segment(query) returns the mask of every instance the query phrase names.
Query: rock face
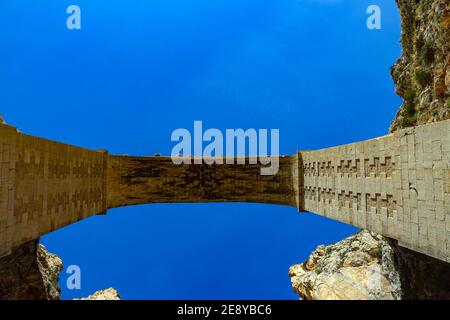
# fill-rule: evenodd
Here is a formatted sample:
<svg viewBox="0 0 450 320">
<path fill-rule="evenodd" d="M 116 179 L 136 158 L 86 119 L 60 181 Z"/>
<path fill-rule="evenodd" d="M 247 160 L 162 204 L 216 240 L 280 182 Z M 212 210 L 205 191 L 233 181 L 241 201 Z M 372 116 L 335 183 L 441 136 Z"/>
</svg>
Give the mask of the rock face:
<svg viewBox="0 0 450 320">
<path fill-rule="evenodd" d="M 101 290 L 100 290 L 91 295 L 86 298 L 82 298 L 78 300 L 121 300 L 119 295 L 117 291 L 113 288 L 107 288 L 109 289 Z"/>
<path fill-rule="evenodd" d="M 62 259 L 48 252 L 44 246 L 40 244 L 37 240 L 26 243 L 15 250 L 9 255 L 0 259 L 0 300 L 58 300 L 60 296 L 60 290 L 58 286 L 58 276 L 63 267 Z"/>
<path fill-rule="evenodd" d="M 335 244 L 326 246 L 319 246 L 304 263 L 292 266 L 289 271 L 294 291 L 298 293 L 301 299 L 310 300 L 388 300 L 411 299 L 450 299 L 450 264 L 398 246 L 395 241 L 362 229 L 360 232 Z"/>
<path fill-rule="evenodd" d="M 450 299 L 450 264 L 398 246 L 395 241 L 364 230 L 336 244 L 327 246 L 319 246 L 303 264 L 292 266 L 289 271 L 294 291 L 298 292 L 301 299 Z M 391 73 L 396 86 L 396 91 L 404 100 L 390 127 L 391 132 L 411 126 L 448 119 L 450 118 L 450 2 L 446 0 L 397 0 L 402 20 L 402 56 L 392 68 Z"/>
<path fill-rule="evenodd" d="M 289 271 L 294 291 L 299 293 L 301 298 L 307 300 L 362 300 L 375 299 L 392 300 L 401 298 L 401 287 L 400 276 L 394 266 L 394 251 L 388 240 L 379 235 L 364 230 L 335 244 L 327 246 L 320 246 L 312 253 L 307 261 L 301 264 L 292 266 Z"/>
<path fill-rule="evenodd" d="M 57 256 L 48 252 L 42 244 L 39 244 L 39 240 L 33 240 L 19 247 L 7 256 L 0 258 L 0 300 L 60 300 L 60 289 L 58 285 L 59 274 L 63 268 L 63 261 Z M 98 291 L 86 298 L 79 299 L 81 300 L 121 300 L 118 292 L 112 288 Z"/>
<path fill-rule="evenodd" d="M 402 288 L 402 299 L 431 299 L 450 300 L 450 264 L 402 247 L 398 246 L 395 241 L 390 241 L 393 249 L 395 253 L 396 269 L 401 278 Z"/>
<path fill-rule="evenodd" d="M 450 118 L 450 2 L 446 0 L 397 0 L 402 20 L 402 31 L 401 40 L 403 49 L 402 56 L 392 68 L 391 73 L 396 86 L 396 92 L 405 100 L 391 124 L 391 131 L 406 127 Z"/>
<path fill-rule="evenodd" d="M 391 124 L 390 132 L 403 128 L 418 124 L 433 122 L 450 118 L 450 2 L 446 0 L 426 0 L 422 1 L 402 0 L 397 0 L 402 20 L 402 42 L 403 52 L 401 57 L 393 67 L 391 71 L 393 79 L 397 86 L 395 91 L 404 98 L 404 102 Z M 450 299 L 450 264 L 432 258 L 398 246 L 395 242 L 391 241 L 396 260 L 396 267 L 402 279 L 403 298 L 412 299 Z"/>
</svg>

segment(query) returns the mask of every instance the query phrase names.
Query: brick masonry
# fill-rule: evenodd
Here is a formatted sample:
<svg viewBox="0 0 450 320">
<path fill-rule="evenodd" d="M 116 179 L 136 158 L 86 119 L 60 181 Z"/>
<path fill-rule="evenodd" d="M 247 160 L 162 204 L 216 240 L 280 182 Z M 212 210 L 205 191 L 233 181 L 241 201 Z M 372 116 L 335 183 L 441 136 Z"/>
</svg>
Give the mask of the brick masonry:
<svg viewBox="0 0 450 320">
<path fill-rule="evenodd" d="M 151 203 L 186 202 L 257 202 L 292 206 L 379 233 L 398 240 L 401 245 L 450 263 L 450 120 L 402 130 L 390 135 L 362 142 L 314 151 L 299 151 L 296 155 L 280 157 L 280 170 L 276 176 L 260 176 L 260 165 L 250 163 L 231 165 L 174 165 L 169 157 L 135 157 L 110 155 L 105 151 L 92 151 L 19 133 L 13 126 L 0 125 L 0 255 L 8 253 L 12 248 L 52 231 L 93 215 L 105 213 L 108 208 Z"/>
</svg>

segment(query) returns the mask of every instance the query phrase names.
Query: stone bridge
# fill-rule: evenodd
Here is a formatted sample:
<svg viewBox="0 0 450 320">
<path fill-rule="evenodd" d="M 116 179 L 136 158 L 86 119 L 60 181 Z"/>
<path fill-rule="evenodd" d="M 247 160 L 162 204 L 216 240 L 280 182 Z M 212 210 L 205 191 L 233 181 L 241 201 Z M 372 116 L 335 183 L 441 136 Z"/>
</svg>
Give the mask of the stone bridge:
<svg viewBox="0 0 450 320">
<path fill-rule="evenodd" d="M 314 151 L 298 151 L 296 155 L 281 157 L 279 172 L 273 176 L 260 176 L 260 165 L 248 164 L 225 165 L 174 165 L 169 157 L 136 157 L 111 155 L 104 151 L 93 151 L 20 133 L 13 127 L 0 124 L 0 255 L 6 255 L 14 248 L 28 241 L 93 215 L 104 214 L 109 208 L 150 203 L 191 202 L 252 202 L 285 205 L 295 207 L 300 211 L 308 211 L 381 234 L 397 240 L 403 246 L 450 263 L 450 120 L 401 130 L 389 135 L 366 141 Z"/>
</svg>

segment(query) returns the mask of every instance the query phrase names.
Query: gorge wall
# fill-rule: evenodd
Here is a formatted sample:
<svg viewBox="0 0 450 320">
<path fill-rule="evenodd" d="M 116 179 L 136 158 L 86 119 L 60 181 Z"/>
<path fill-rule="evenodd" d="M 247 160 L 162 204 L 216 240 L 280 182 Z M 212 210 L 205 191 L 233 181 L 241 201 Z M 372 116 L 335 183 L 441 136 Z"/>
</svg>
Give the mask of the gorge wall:
<svg viewBox="0 0 450 320">
<path fill-rule="evenodd" d="M 391 132 L 399 129 L 421 124 L 443 120 L 450 119 L 450 4 L 447 0 L 397 0 L 401 18 L 401 32 L 402 54 L 391 70 L 392 77 L 396 85 L 396 91 L 404 100 L 391 124 Z"/>
<path fill-rule="evenodd" d="M 364 230 L 334 245 L 319 246 L 304 263 L 292 266 L 289 271 L 294 291 L 298 293 L 301 299 L 450 299 L 450 264 L 398 245 L 397 241 Z M 450 2 L 443 0 L 397 0 L 401 18 L 401 29 L 402 55 L 391 70 L 392 77 L 396 85 L 396 91 L 404 100 L 391 124 L 390 132 L 421 124 L 450 119 Z"/>
<path fill-rule="evenodd" d="M 60 296 L 60 289 L 58 285 L 58 280 L 59 274 L 63 267 L 62 261 L 59 257 L 48 252 L 44 246 L 39 244 L 39 240 L 34 240 L 20 246 L 9 255 L 0 259 L 0 300 L 58 300 Z"/>
<path fill-rule="evenodd" d="M 54 279 L 54 275 L 46 277 L 36 240 L 40 235 L 95 214 L 101 214 L 109 207 L 159 202 L 249 201 L 290 205 L 378 232 L 401 240 L 402 244 L 438 257 L 448 259 L 448 234 L 446 228 L 445 198 L 440 200 L 426 186 L 437 186 L 445 197 L 448 178 L 440 165 L 448 163 L 442 153 L 449 152 L 438 139 L 424 140 L 421 147 L 424 152 L 421 158 L 415 158 L 414 164 L 429 166 L 420 169 L 439 169 L 442 174 L 435 185 L 433 171 L 428 171 L 425 179 L 406 180 L 404 187 L 396 189 L 394 164 L 401 171 L 404 162 L 409 173 L 409 146 L 416 147 L 415 135 L 422 129 L 406 129 L 404 136 L 399 136 L 399 130 L 415 125 L 449 119 L 450 95 L 449 47 L 450 5 L 447 0 L 398 0 L 402 21 L 402 56 L 392 70 L 392 76 L 397 85 L 397 93 L 405 99 L 391 125 L 391 132 L 397 133 L 398 145 L 390 146 L 393 155 L 380 153 L 385 137 L 366 143 L 379 149 L 367 155 L 363 145 L 360 157 L 354 156 L 358 147 L 354 144 L 326 151 L 308 151 L 282 159 L 280 174 L 262 181 L 258 167 L 217 167 L 195 166 L 174 168 L 165 157 L 148 158 L 111 156 L 101 151 L 91 151 L 17 133 L 14 128 L 4 126 L 0 141 L 2 186 L 0 190 L 0 242 L 8 255 L 1 259 L 0 270 L 3 281 L 0 288 L 12 288 L 10 292 L 2 291 L 3 298 L 23 298 L 54 299 L 53 290 L 42 279 Z M 448 298 L 450 286 L 445 275 L 449 274 L 449 264 L 399 246 L 396 241 L 372 233 L 363 232 L 336 245 L 318 248 L 307 262 L 290 269 L 294 288 L 304 298 L 398 299 L 403 298 Z M 397 195 L 406 190 L 408 201 L 414 201 L 415 190 L 422 195 L 444 202 L 443 215 L 424 207 L 408 205 L 409 212 L 406 219 L 397 209 L 403 199 Z M 448 136 L 448 128 L 441 122 L 436 127 L 442 126 L 439 136 Z M 427 227 L 420 233 L 419 223 Z M 436 229 L 428 228 L 431 220 Z M 422 199 L 426 206 L 431 199 Z M 442 156 L 438 159 L 433 158 L 436 153 Z M 318 292 L 317 288 L 330 288 Z M 7 139 L 17 139 L 13 144 Z M 11 157 L 18 160 L 11 163 Z"/>
</svg>

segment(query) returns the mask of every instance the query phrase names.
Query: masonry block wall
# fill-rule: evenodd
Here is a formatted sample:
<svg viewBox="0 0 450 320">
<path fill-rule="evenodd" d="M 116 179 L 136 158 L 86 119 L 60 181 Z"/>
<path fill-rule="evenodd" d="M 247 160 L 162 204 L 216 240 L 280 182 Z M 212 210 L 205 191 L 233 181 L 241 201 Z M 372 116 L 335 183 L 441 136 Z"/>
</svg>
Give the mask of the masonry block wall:
<svg viewBox="0 0 450 320">
<path fill-rule="evenodd" d="M 104 151 L 92 151 L 19 133 L 15 128 L 0 124 L 0 255 L 7 254 L 12 248 L 59 228 L 96 214 L 104 213 L 109 208 L 150 203 L 175 202 L 251 202 L 277 204 L 297 207 L 301 211 L 308 211 L 373 231 L 398 240 L 401 245 L 445 261 L 450 262 L 450 120 L 398 131 L 393 134 L 370 140 L 316 151 L 300 151 L 294 156 L 280 157 L 280 171 L 274 176 L 261 176 L 260 164 L 250 164 L 247 158 L 245 164 L 225 165 L 190 164 L 174 165 L 169 157 L 135 157 L 110 155 Z"/>
<path fill-rule="evenodd" d="M 80 148 L 20 133 L 13 127 L 0 125 L 0 147 L 1 169 L 0 204 L 0 254 L 6 254 L 13 248 L 28 241 L 47 233 L 106 210 L 104 166 L 105 153 Z"/>
<path fill-rule="evenodd" d="M 444 121 L 402 130 L 390 135 L 367 141 L 320 150 L 299 152 L 299 165 L 303 171 L 303 180 L 299 182 L 303 191 L 303 201 L 300 209 L 312 212 L 362 228 L 367 229 L 398 240 L 401 245 L 437 258 L 450 262 L 450 121 Z"/>
<path fill-rule="evenodd" d="M 170 157 L 135 157 L 110 155 L 108 159 L 107 186 L 108 184 L 107 196 L 108 208 L 150 203 L 192 202 L 249 202 L 296 206 L 294 186 L 296 184 L 291 169 L 296 162 L 295 157 L 288 156 L 280 158 L 278 175 L 264 176 L 260 175 L 261 164 L 250 164 L 247 157 L 244 164 L 227 165 L 224 159 L 222 164 L 187 164 L 177 165 L 173 163 Z"/>
</svg>

